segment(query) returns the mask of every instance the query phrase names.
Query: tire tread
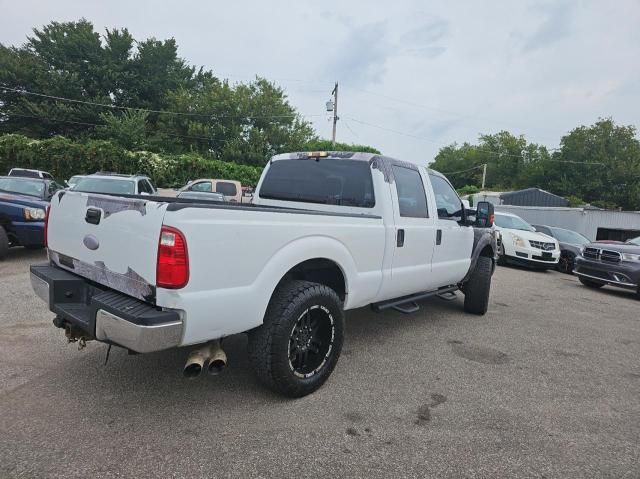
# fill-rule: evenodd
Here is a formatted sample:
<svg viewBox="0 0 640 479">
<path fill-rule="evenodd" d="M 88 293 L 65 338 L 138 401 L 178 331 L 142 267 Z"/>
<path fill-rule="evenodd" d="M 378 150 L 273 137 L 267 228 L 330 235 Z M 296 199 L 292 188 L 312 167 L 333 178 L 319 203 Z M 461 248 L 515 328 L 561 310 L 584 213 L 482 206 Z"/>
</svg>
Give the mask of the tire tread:
<svg viewBox="0 0 640 479">
<path fill-rule="evenodd" d="M 292 280 L 280 285 L 275 292 L 267 308 L 263 325 L 249 332 L 248 352 L 249 360 L 259 380 L 270 389 L 290 397 L 299 397 L 310 393 L 320 387 L 331 373 L 338 359 L 333 360 L 328 366 L 327 370 L 321 373 L 326 377 L 312 385 L 302 385 L 292 381 L 290 375 L 278 373 L 274 365 L 281 359 L 274 351 L 274 343 L 281 344 L 289 339 L 288 318 L 301 304 L 317 296 L 328 296 L 339 308 L 341 315 L 333 320 L 343 322 L 341 301 L 333 290 L 327 286 L 309 281 L 299 280 Z M 334 346 L 339 356 L 342 344 L 342 335 L 340 334 Z"/>
<path fill-rule="evenodd" d="M 484 315 L 488 309 L 491 281 L 493 266 L 493 262 L 491 258 L 484 256 L 480 256 L 477 262 L 474 270 L 464 288 L 465 297 L 464 300 L 464 310 L 469 313 L 480 315 Z"/>
</svg>

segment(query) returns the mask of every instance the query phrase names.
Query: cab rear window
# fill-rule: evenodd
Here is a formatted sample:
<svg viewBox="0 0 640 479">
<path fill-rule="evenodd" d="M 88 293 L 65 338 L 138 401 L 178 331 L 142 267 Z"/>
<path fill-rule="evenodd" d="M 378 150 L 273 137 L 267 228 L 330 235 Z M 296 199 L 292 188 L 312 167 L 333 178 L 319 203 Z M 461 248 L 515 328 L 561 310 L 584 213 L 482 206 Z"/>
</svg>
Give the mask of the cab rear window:
<svg viewBox="0 0 640 479">
<path fill-rule="evenodd" d="M 370 208 L 375 207 L 375 200 L 371 172 L 368 162 L 355 160 L 341 159 L 298 159 L 274 161 L 270 166 L 260 188 L 259 197 L 267 199 Z"/>
<path fill-rule="evenodd" d="M 215 186 L 216 192 L 224 195 L 225 196 L 237 196 L 237 189 L 236 184 L 230 182 L 218 181 Z"/>
</svg>

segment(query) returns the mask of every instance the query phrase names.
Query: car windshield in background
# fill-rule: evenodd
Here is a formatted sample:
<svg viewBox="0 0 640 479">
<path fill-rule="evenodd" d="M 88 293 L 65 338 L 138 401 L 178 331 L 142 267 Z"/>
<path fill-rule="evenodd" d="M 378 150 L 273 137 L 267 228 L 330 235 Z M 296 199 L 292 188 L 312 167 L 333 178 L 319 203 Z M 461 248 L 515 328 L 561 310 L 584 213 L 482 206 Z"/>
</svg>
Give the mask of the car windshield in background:
<svg viewBox="0 0 640 479">
<path fill-rule="evenodd" d="M 525 221 L 518 217 L 514 216 L 510 216 L 495 214 L 495 224 L 501 228 L 512 229 L 527 231 L 533 231 L 532 226 Z"/>
<path fill-rule="evenodd" d="M 559 242 L 580 245 L 586 245 L 592 242 L 582 235 L 576 232 L 569 230 L 559 228 L 549 227 L 554 236 Z"/>
<path fill-rule="evenodd" d="M 133 181 L 127 180 L 107 178 L 94 178 L 87 177 L 79 179 L 73 188 L 73 190 L 77 191 L 99 193 L 124 194 L 134 194 L 135 190 L 134 188 L 135 184 Z"/>
<path fill-rule="evenodd" d="M 27 170 L 17 169 L 12 169 L 9 174 L 9 176 L 21 177 L 28 178 L 39 178 L 41 177 L 38 171 Z"/>
<path fill-rule="evenodd" d="M 300 159 L 296 160 L 280 160 L 272 162 L 264 179 L 259 192 L 260 198 L 271 199 L 370 208 L 374 206 L 375 202 L 370 168 L 368 162 L 364 161 L 341 159 Z"/>
<path fill-rule="evenodd" d="M 35 179 L 33 180 L 23 178 L 9 177 L 0 178 L 0 191 L 20 194 L 42 198 L 44 193 L 45 185 L 44 181 Z"/>
<path fill-rule="evenodd" d="M 640 235 L 639 237 L 633 238 L 627 241 L 628 244 L 631 244 L 640 246 Z"/>
</svg>

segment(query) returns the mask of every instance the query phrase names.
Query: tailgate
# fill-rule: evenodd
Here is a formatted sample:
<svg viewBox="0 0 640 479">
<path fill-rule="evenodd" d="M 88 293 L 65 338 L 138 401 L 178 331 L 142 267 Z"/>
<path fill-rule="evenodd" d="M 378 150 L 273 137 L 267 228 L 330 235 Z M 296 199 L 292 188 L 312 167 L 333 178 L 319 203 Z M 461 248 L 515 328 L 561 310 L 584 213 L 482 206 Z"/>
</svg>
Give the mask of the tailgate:
<svg viewBox="0 0 640 479">
<path fill-rule="evenodd" d="M 156 268 L 158 244 L 166 203 L 135 198 L 66 191 L 54 196 L 51 202 L 48 227 L 48 245 L 51 260 L 60 267 L 105 286 L 142 300 L 155 303 Z"/>
</svg>

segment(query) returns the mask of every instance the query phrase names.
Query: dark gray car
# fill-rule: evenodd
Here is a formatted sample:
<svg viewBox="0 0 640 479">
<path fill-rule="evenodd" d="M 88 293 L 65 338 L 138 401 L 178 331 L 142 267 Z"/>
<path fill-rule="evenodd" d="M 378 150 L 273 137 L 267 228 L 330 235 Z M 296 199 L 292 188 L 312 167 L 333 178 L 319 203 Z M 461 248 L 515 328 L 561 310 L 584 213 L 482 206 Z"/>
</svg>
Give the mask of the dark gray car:
<svg viewBox="0 0 640 479">
<path fill-rule="evenodd" d="M 605 285 L 610 285 L 634 291 L 640 299 L 640 245 L 628 242 L 624 244 L 614 244 L 592 243 L 585 247 L 581 256 L 577 257 L 574 271 L 584 285 L 594 288 L 599 288 Z"/>
<path fill-rule="evenodd" d="M 557 268 L 559 271 L 570 274 L 573 272 L 576 257 L 580 255 L 583 247 L 591 243 L 591 241 L 581 234 L 574 231 L 562 228 L 544 225 L 533 225 L 536 231 L 546 234 L 556 239 L 559 243 L 561 253 Z"/>
</svg>

